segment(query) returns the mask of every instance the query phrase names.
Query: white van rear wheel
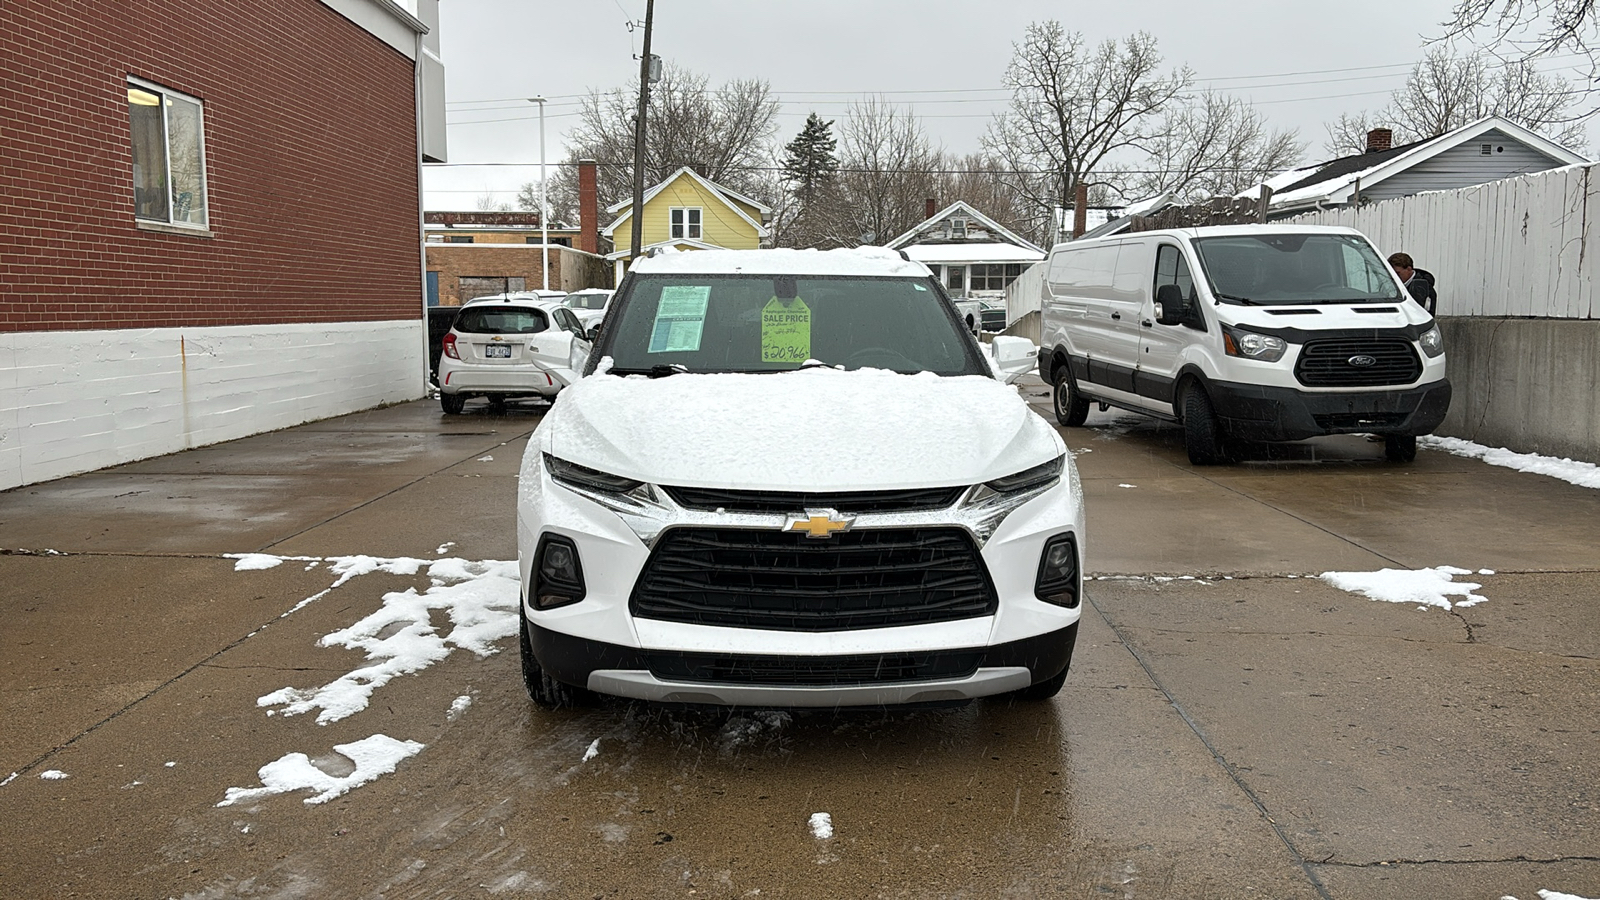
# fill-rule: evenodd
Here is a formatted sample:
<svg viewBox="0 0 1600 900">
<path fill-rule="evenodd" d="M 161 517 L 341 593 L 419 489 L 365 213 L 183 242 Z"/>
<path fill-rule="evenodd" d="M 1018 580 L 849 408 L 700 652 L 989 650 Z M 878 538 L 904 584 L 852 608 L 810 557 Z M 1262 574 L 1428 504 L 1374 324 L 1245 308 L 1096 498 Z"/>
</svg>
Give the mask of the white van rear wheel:
<svg viewBox="0 0 1600 900">
<path fill-rule="evenodd" d="M 1084 425 L 1090 408 L 1090 401 L 1082 396 L 1077 389 L 1069 366 L 1064 364 L 1057 368 L 1054 376 L 1053 393 L 1054 415 L 1062 426 L 1077 427 Z"/>
</svg>

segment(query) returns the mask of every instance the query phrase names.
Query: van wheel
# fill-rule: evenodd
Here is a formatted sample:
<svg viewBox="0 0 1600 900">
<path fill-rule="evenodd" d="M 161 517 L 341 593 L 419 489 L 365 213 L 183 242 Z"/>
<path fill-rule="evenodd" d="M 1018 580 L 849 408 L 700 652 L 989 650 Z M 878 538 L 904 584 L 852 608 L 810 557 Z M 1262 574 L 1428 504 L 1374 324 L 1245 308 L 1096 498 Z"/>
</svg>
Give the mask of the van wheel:
<svg viewBox="0 0 1600 900">
<path fill-rule="evenodd" d="M 448 415 L 457 415 L 461 414 L 464 408 L 466 400 L 465 396 L 460 394 L 452 394 L 441 392 L 440 397 L 441 407 L 444 413 Z"/>
<path fill-rule="evenodd" d="M 1207 393 L 1198 383 L 1191 383 L 1185 391 L 1183 406 L 1186 450 L 1191 463 L 1195 465 L 1223 465 L 1233 461 Z"/>
<path fill-rule="evenodd" d="M 555 680 L 542 670 L 532 652 L 528 621 L 520 608 L 517 613 L 520 623 L 519 647 L 521 654 L 521 667 L 525 688 L 530 698 L 538 705 L 550 709 L 586 707 L 598 705 L 599 695 L 589 690 L 568 685 Z"/>
<path fill-rule="evenodd" d="M 1392 435 L 1385 435 L 1385 456 L 1389 461 L 1407 463 L 1414 461 L 1417 448 L 1416 437 L 1412 435 Z"/>
<path fill-rule="evenodd" d="M 1056 370 L 1053 388 L 1053 399 L 1055 416 L 1061 425 L 1069 427 L 1080 427 L 1085 423 L 1090 407 L 1090 401 L 1082 396 L 1076 387 L 1069 365 L 1063 365 Z"/>
</svg>

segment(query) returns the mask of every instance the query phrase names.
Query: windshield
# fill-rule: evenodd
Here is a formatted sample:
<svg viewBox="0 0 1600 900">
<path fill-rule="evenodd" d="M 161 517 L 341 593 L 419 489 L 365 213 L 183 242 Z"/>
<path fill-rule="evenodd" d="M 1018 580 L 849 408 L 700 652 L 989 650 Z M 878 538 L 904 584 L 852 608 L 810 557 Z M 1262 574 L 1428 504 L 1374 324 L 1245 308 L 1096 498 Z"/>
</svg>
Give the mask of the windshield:
<svg viewBox="0 0 1600 900">
<path fill-rule="evenodd" d="M 603 354 L 613 357 L 613 372 L 687 371 L 692 372 L 763 372 L 795 370 L 810 361 L 849 369 L 876 368 L 947 375 L 989 375 L 974 347 L 928 278 L 710 275 L 637 275 L 627 296 L 609 315 Z"/>
<path fill-rule="evenodd" d="M 570 308 L 590 310 L 604 309 L 609 298 L 607 294 L 575 294 L 567 296 L 564 304 Z"/>
<path fill-rule="evenodd" d="M 1265 234 L 1202 238 L 1193 241 L 1214 296 L 1224 303 L 1263 305 L 1294 305 L 1372 302 L 1397 302 L 1402 299 L 1392 272 L 1366 241 L 1348 234 Z"/>
</svg>

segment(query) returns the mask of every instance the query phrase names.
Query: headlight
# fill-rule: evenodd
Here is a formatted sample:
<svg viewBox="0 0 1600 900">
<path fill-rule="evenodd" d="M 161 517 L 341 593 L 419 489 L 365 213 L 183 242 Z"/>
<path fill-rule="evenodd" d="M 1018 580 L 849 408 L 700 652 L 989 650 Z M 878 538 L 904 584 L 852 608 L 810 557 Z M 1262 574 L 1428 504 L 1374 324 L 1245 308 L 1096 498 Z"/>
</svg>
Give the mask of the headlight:
<svg viewBox="0 0 1600 900">
<path fill-rule="evenodd" d="M 985 486 L 998 493 L 1012 493 L 1046 485 L 1059 479 L 1064 463 L 1064 456 L 1059 456 L 1049 462 L 997 479 L 985 483 Z"/>
<path fill-rule="evenodd" d="M 1444 350 L 1441 331 L 1435 326 L 1418 338 L 1418 342 L 1426 355 L 1431 358 L 1435 358 L 1443 354 Z"/>
<path fill-rule="evenodd" d="M 553 480 L 566 485 L 591 491 L 622 494 L 631 491 L 641 486 L 643 482 L 614 475 L 566 461 L 546 453 L 543 457 L 545 465 Z"/>
<path fill-rule="evenodd" d="M 1287 344 L 1282 338 L 1238 330 L 1224 326 L 1223 331 L 1225 350 L 1228 355 L 1252 359 L 1265 362 L 1276 362 L 1282 358 L 1287 348 Z"/>
</svg>

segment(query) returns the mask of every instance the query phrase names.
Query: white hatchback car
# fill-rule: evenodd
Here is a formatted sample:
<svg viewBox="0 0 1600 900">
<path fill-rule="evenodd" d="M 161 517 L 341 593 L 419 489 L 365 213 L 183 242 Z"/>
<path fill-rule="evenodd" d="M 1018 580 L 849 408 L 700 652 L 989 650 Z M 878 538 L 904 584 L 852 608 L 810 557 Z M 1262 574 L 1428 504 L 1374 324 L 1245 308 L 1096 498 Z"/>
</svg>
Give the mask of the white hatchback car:
<svg viewBox="0 0 1600 900">
<path fill-rule="evenodd" d="M 586 289 L 569 293 L 563 301 L 564 305 L 573 310 L 578 319 L 587 328 L 593 328 L 603 320 L 608 305 L 615 291 L 604 289 Z"/>
<path fill-rule="evenodd" d="M 520 641 L 525 684 L 534 702 L 565 707 L 603 693 L 651 701 L 789 707 L 829 707 L 961 702 L 1000 693 L 1040 700 L 1060 691 L 1075 645 L 1082 593 L 1084 507 L 1076 471 L 1059 435 L 1006 384 L 1031 367 L 1031 341 L 997 337 L 992 357 L 967 333 L 948 296 L 923 265 L 881 248 L 830 251 L 695 251 L 639 260 L 621 285 L 582 379 L 567 390 L 533 435 L 520 470 L 517 535 L 523 588 Z"/>
<path fill-rule="evenodd" d="M 469 397 L 485 397 L 495 404 L 510 399 L 537 397 L 551 398 L 575 379 L 572 362 L 575 353 L 586 356 L 589 346 L 585 329 L 559 299 L 512 295 L 475 299 L 462 307 L 443 342 L 438 375 L 441 405 L 445 414 L 461 414 Z"/>
</svg>

